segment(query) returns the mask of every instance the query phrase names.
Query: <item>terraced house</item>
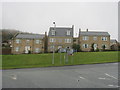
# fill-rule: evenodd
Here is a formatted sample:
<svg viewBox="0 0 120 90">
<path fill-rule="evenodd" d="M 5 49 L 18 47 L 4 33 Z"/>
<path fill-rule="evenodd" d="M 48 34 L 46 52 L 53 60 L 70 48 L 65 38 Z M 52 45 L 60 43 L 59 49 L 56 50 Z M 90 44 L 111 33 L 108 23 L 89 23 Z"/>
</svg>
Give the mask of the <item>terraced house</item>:
<svg viewBox="0 0 120 90">
<path fill-rule="evenodd" d="M 30 34 L 26 33 L 28 34 L 22 33 L 17 34 L 14 38 L 13 36 L 11 47 L 12 47 L 12 53 L 14 54 L 18 54 L 27 53 L 25 54 L 30 53 L 40 53 L 44 52 L 44 39 L 45 35 L 43 34 Z"/>
<path fill-rule="evenodd" d="M 100 32 L 92 31 L 88 31 L 88 29 L 85 31 L 81 31 L 81 28 L 79 31 L 79 44 L 81 48 L 82 51 L 90 51 L 92 47 L 91 47 L 93 43 L 94 49 L 94 50 L 99 49 L 99 50 L 102 49 L 103 46 L 105 46 L 105 49 L 110 49 L 110 34 L 107 32 Z"/>
<path fill-rule="evenodd" d="M 73 42 L 73 36 L 74 26 L 70 27 L 50 27 L 48 35 L 48 52 L 52 52 L 54 48 L 54 51 L 56 51 L 60 48 L 66 48 L 67 47 L 72 48 Z"/>
</svg>

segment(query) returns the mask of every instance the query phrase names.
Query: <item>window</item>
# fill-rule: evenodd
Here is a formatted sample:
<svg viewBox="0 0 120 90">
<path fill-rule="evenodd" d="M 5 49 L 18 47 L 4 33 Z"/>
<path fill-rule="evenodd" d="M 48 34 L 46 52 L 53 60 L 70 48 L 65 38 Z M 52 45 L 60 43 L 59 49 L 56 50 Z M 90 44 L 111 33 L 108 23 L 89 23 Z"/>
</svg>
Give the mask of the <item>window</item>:
<svg viewBox="0 0 120 90">
<path fill-rule="evenodd" d="M 93 37 L 93 40 L 97 40 L 97 37 Z"/>
<path fill-rule="evenodd" d="M 83 44 L 83 48 L 88 48 L 88 44 Z"/>
<path fill-rule="evenodd" d="M 67 35 L 71 35 L 69 34 L 71 33 L 69 29 L 67 32 Z"/>
<path fill-rule="evenodd" d="M 102 42 L 103 41 L 107 41 L 107 37 L 101 37 Z"/>
<path fill-rule="evenodd" d="M 51 49 L 55 48 L 53 47 L 55 46 L 50 46 Z"/>
<path fill-rule="evenodd" d="M 18 46 L 17 48 L 16 46 L 15 51 L 18 52 L 20 48 Z"/>
<path fill-rule="evenodd" d="M 83 40 L 88 40 L 90 38 L 87 36 L 83 36 Z"/>
<path fill-rule="evenodd" d="M 30 41 L 31 40 L 26 40 L 26 43 L 29 43 Z"/>
<path fill-rule="evenodd" d="M 38 53 L 40 52 L 40 49 L 39 48 L 35 48 L 35 52 Z"/>
<path fill-rule="evenodd" d="M 56 42 L 56 39 L 54 38 L 50 38 L 50 42 Z"/>
<path fill-rule="evenodd" d="M 103 44 L 102 45 L 102 49 L 105 45 L 105 49 L 107 49 L 107 45 Z"/>
<path fill-rule="evenodd" d="M 16 43 L 20 43 L 20 39 L 16 39 Z"/>
<path fill-rule="evenodd" d="M 41 42 L 41 40 L 36 40 L 36 42 L 35 40 L 36 44 L 40 44 Z"/>
<path fill-rule="evenodd" d="M 65 39 L 65 43 L 71 43 L 71 39 Z"/>
<path fill-rule="evenodd" d="M 55 30 L 51 30 L 51 34 L 54 35 L 55 35 Z"/>
</svg>

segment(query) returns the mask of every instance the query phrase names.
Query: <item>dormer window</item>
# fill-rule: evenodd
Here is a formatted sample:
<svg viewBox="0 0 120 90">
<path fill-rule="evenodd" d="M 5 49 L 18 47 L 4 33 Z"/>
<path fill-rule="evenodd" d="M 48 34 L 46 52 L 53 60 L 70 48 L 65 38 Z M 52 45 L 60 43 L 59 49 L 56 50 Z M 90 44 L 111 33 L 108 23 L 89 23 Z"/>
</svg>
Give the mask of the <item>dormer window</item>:
<svg viewBox="0 0 120 90">
<path fill-rule="evenodd" d="M 71 31 L 69 29 L 67 32 L 67 35 L 70 35 Z"/>
<path fill-rule="evenodd" d="M 55 30 L 51 30 L 51 34 L 54 35 L 55 35 Z"/>
</svg>

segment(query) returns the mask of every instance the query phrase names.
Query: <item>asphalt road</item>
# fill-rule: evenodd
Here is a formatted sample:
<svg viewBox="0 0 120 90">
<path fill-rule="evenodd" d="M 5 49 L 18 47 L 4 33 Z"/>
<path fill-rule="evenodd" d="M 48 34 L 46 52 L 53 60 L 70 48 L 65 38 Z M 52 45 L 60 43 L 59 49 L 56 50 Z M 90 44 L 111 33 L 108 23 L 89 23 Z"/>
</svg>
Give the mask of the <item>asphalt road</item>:
<svg viewBox="0 0 120 90">
<path fill-rule="evenodd" d="M 61 67 L 57 67 L 41 68 L 23 69 L 4 70 L 3 69 L 2 76 L 2 87 L 5 88 L 118 88 L 118 63 L 105 63 L 107 64 L 102 64 L 86 65 L 68 66 Z"/>
</svg>

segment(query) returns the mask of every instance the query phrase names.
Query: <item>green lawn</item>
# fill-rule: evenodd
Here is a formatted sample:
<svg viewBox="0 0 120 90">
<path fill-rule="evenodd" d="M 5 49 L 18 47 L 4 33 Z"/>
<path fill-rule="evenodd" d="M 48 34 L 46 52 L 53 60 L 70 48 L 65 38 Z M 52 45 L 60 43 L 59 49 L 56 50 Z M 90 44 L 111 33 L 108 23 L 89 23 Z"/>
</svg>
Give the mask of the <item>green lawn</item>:
<svg viewBox="0 0 120 90">
<path fill-rule="evenodd" d="M 65 53 L 62 53 L 61 56 L 62 63 L 60 65 L 60 55 L 59 53 L 55 53 L 55 63 L 53 66 L 52 61 L 52 53 L 42 54 L 30 54 L 14 55 L 2 55 L 2 68 L 5 69 L 20 68 L 25 68 L 40 67 L 56 66 L 72 65 L 85 64 L 101 63 L 110 62 L 118 62 L 118 52 L 116 51 L 112 52 L 84 52 L 74 53 L 74 56 L 73 57 L 71 56 L 68 57 L 68 61 L 67 65 L 65 62 L 65 58 L 64 60 Z"/>
</svg>

